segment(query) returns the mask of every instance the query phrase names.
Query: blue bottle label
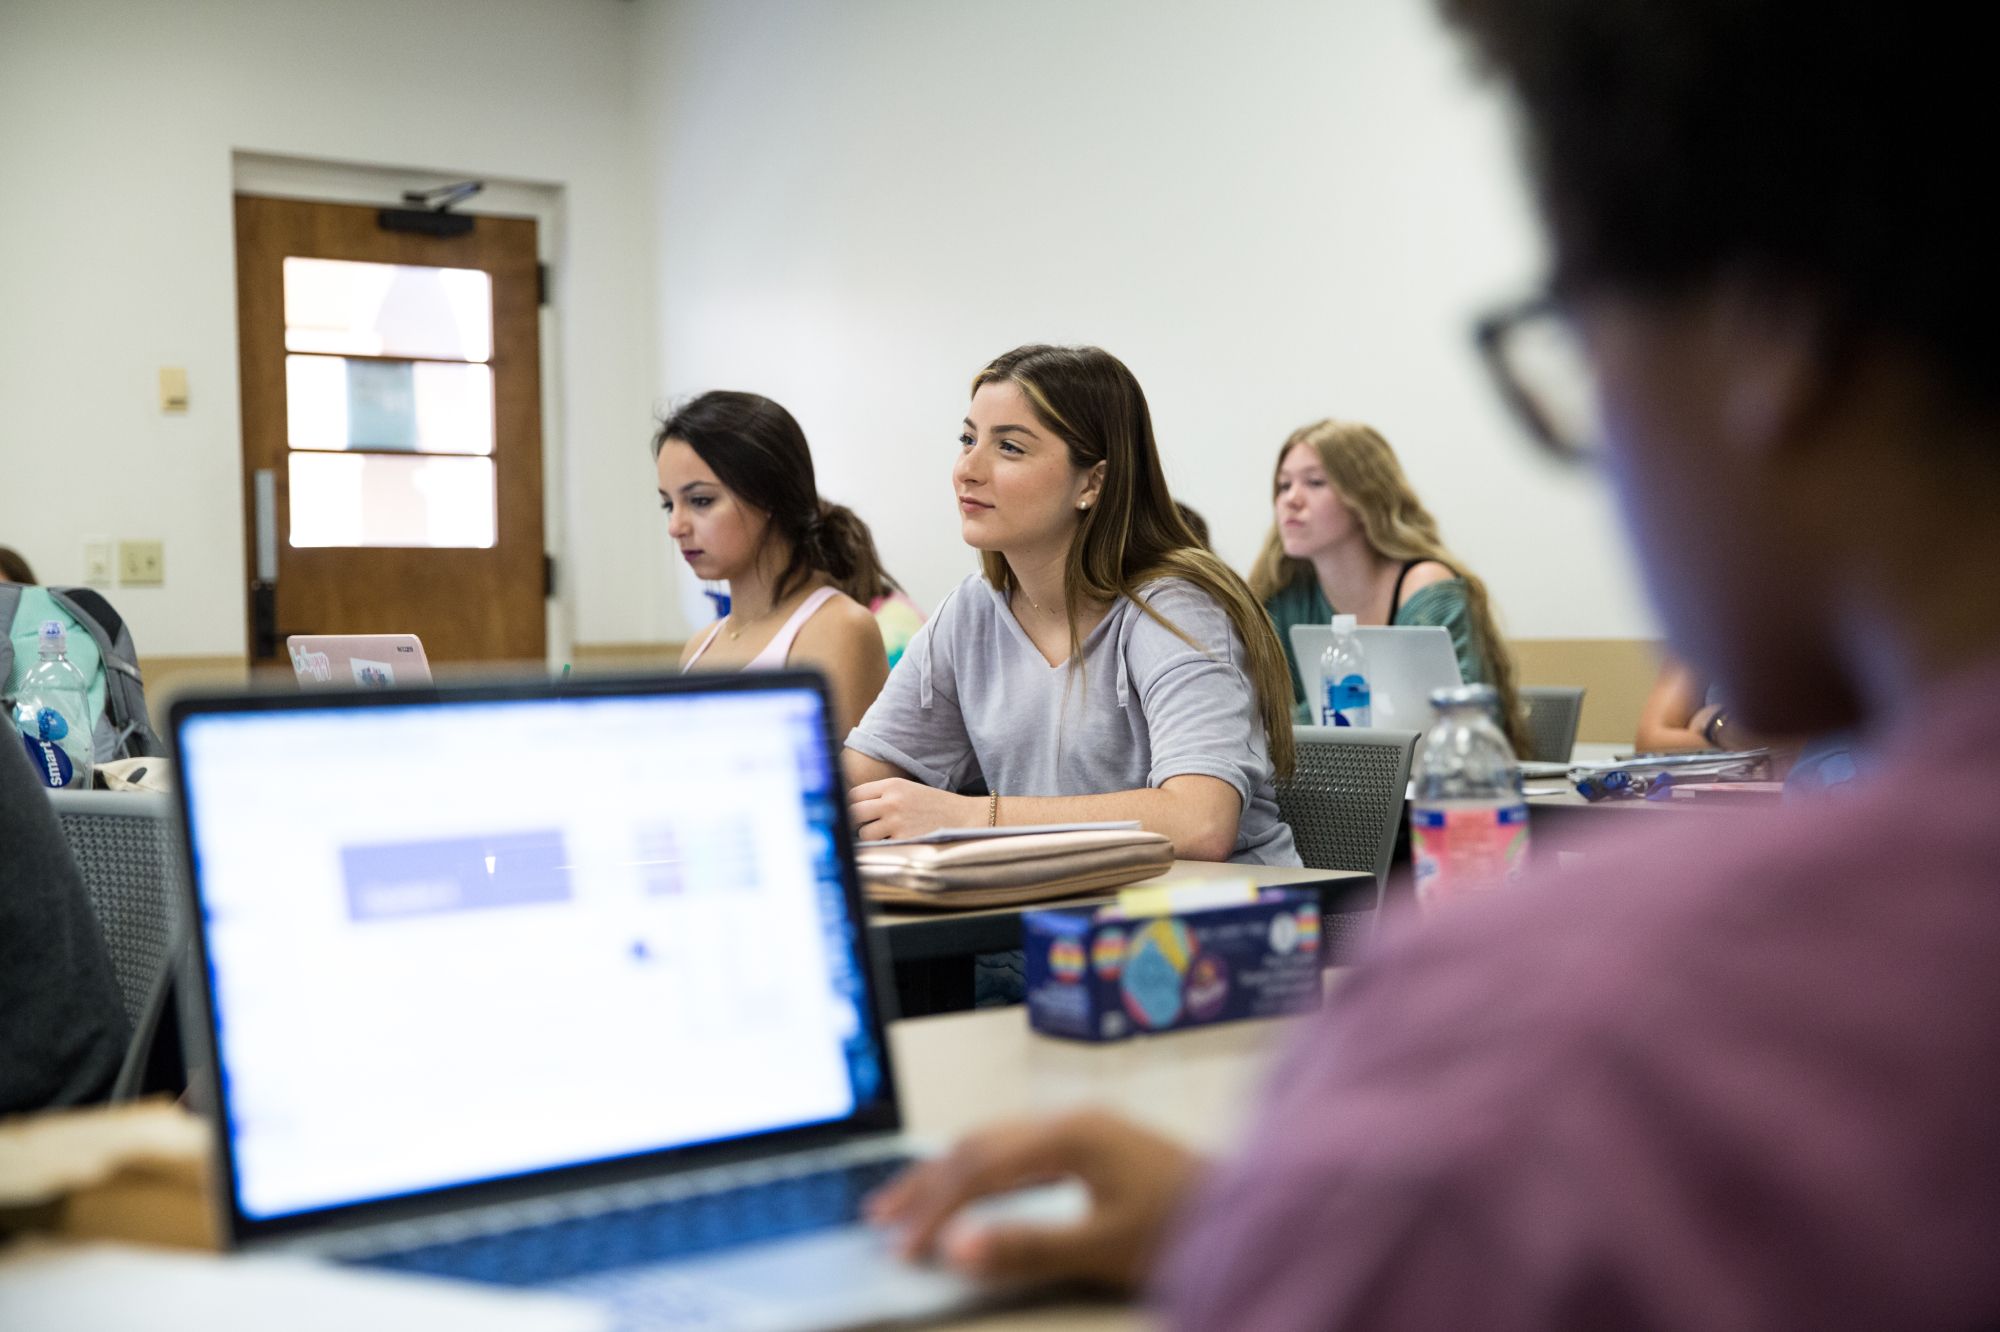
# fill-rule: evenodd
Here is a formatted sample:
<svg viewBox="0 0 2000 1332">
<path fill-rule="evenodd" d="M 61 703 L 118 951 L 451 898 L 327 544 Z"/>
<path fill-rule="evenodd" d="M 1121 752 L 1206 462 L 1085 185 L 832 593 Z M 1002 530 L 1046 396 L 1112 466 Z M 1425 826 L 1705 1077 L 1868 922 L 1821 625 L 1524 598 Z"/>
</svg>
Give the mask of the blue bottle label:
<svg viewBox="0 0 2000 1332">
<path fill-rule="evenodd" d="M 1365 724 L 1362 715 L 1370 705 L 1370 692 L 1365 678 L 1355 672 L 1336 680 L 1330 679 L 1325 682 L 1325 695 L 1321 724 L 1332 726 L 1359 726 Z"/>
<path fill-rule="evenodd" d="M 27 752 L 39 778 L 47 787 L 64 788 L 70 786 L 75 778 L 74 766 L 68 754 L 58 745 L 49 740 L 20 733 Z"/>
</svg>

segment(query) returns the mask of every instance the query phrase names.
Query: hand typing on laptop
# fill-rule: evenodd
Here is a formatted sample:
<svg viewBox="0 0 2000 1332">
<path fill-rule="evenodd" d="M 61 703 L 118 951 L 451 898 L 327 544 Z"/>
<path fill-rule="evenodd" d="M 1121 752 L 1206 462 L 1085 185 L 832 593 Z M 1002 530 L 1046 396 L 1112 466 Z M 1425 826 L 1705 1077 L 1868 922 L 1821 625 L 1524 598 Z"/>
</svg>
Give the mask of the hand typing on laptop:
<svg viewBox="0 0 2000 1332">
<path fill-rule="evenodd" d="M 864 1214 L 875 1224 L 895 1232 L 898 1250 L 908 1259 L 935 1257 L 954 1270 L 984 1281 L 1080 1280 L 1128 1290 L 1142 1284 L 1171 1219 L 1190 1195 L 1202 1168 L 1203 1159 L 1177 1142 L 1104 1111 L 1080 1111 L 1054 1118 L 996 1126 L 967 1136 L 945 1154 L 911 1167 L 868 1199 Z M 976 1220 L 961 1213 L 968 1204 L 991 1195 L 1067 1177 L 1079 1181 L 1090 1197 L 1083 1217 L 1060 1224 Z"/>
</svg>

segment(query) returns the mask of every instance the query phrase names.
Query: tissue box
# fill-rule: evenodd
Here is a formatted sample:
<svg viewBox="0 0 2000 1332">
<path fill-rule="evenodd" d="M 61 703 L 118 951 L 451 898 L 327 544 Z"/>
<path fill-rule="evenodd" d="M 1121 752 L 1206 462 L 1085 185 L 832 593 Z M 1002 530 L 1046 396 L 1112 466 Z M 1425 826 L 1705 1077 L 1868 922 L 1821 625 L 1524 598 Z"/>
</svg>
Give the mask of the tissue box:
<svg viewBox="0 0 2000 1332">
<path fill-rule="evenodd" d="M 1316 1009 L 1320 1000 L 1320 904 L 1316 891 L 1242 886 L 1218 896 L 1213 884 L 1178 893 L 1170 886 L 1129 895 L 1113 906 L 1040 910 L 1023 915 L 1027 1002 L 1031 1027 L 1046 1034 L 1094 1042 L 1246 1018 L 1272 1017 Z"/>
</svg>

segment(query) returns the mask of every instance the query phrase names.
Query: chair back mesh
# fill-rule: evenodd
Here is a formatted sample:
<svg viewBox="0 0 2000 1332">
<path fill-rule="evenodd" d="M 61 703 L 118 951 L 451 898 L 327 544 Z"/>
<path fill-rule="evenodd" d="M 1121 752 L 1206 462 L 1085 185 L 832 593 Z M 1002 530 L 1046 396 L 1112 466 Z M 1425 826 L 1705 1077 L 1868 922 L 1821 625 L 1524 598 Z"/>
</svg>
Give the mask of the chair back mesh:
<svg viewBox="0 0 2000 1332">
<path fill-rule="evenodd" d="M 1518 690 L 1523 709 L 1529 752 L 1520 757 L 1532 761 L 1565 763 L 1570 760 L 1576 741 L 1585 688 L 1576 686 L 1524 686 Z"/>
<path fill-rule="evenodd" d="M 1301 726 L 1295 729 L 1297 760 L 1294 775 L 1276 788 L 1280 815 L 1291 827 L 1302 862 L 1310 868 L 1366 871 L 1375 875 L 1379 887 L 1385 880 L 1402 818 L 1416 731 Z"/>
<path fill-rule="evenodd" d="M 150 998 L 168 964 L 181 916 L 181 877 L 166 797 L 141 793 L 55 791 L 50 796 L 72 856 L 79 869 L 104 938 L 127 1014 L 137 1028 L 145 1015 Z"/>
</svg>

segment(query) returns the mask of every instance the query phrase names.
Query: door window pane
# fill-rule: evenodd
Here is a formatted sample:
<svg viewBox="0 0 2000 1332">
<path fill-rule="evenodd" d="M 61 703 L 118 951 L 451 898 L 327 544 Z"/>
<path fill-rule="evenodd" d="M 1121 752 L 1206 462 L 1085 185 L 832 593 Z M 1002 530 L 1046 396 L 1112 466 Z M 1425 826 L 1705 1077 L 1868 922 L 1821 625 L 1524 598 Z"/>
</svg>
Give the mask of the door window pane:
<svg viewBox="0 0 2000 1332">
<path fill-rule="evenodd" d="M 296 257 L 283 260 L 287 350 L 351 355 L 424 357 L 481 362 L 492 356 L 492 283 L 483 270 L 395 265 Z"/>
<path fill-rule="evenodd" d="M 317 450 L 390 449 L 414 452 L 490 455 L 495 448 L 492 368 L 482 364 L 360 360 L 314 355 L 287 356 L 288 440 L 291 448 Z"/>
<path fill-rule="evenodd" d="M 290 545 L 297 547 L 379 547 L 490 548 L 495 544 L 497 519 L 494 466 L 490 458 L 293 452 L 289 456 Z"/>
</svg>

